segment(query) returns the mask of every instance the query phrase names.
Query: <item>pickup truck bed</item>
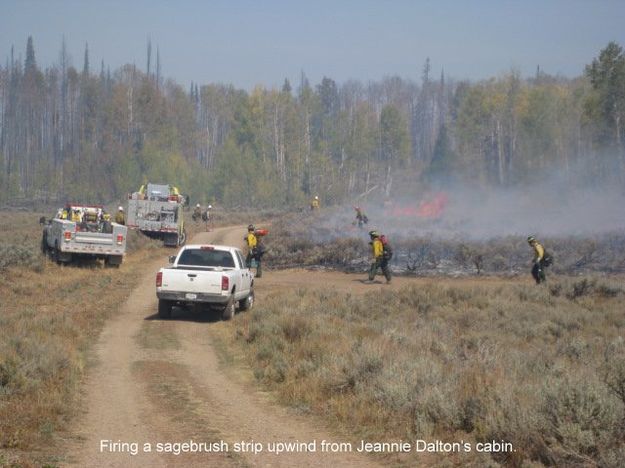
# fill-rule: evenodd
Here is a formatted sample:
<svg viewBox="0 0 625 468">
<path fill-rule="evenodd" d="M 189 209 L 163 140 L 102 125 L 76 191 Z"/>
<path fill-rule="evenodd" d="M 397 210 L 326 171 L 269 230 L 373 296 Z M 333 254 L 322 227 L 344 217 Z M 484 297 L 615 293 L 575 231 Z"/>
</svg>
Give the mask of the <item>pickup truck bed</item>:
<svg viewBox="0 0 625 468">
<path fill-rule="evenodd" d="M 44 253 L 50 253 L 58 263 L 67 263 L 78 257 L 86 257 L 104 259 L 107 265 L 118 266 L 122 263 L 126 248 L 127 227 L 119 224 L 109 223 L 107 231 L 98 231 L 91 225 L 56 218 L 51 220 L 44 226 L 42 241 L 42 249 Z"/>
</svg>

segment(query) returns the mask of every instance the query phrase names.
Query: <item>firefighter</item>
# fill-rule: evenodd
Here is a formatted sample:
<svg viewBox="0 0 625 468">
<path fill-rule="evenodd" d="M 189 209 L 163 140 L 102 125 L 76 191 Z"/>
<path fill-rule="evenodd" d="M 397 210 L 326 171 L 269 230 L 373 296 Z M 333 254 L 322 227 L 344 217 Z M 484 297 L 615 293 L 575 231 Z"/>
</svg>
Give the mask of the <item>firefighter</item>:
<svg viewBox="0 0 625 468">
<path fill-rule="evenodd" d="M 368 218 L 361 207 L 355 206 L 354 208 L 356 211 L 356 219 L 355 224 L 357 223 L 359 227 L 363 228 L 363 225 L 368 223 Z"/>
<path fill-rule="evenodd" d="M 546 281 L 544 269 L 546 265 L 546 256 L 544 247 L 536 240 L 534 236 L 529 236 L 527 239 L 529 245 L 533 248 L 534 252 L 533 266 L 531 272 L 532 276 L 536 282 L 536 284 Z"/>
<path fill-rule="evenodd" d="M 255 226 L 251 224 L 248 227 L 248 232 L 244 239 L 247 245 L 248 249 L 248 253 L 246 259 L 246 264 L 248 268 L 252 268 L 253 260 L 255 261 L 256 265 L 256 273 L 255 277 L 259 279 L 262 275 L 261 259 L 263 253 L 263 249 L 258 237 L 255 232 Z"/>
<path fill-rule="evenodd" d="M 192 216 L 193 221 L 197 222 L 200 220 L 201 216 L 201 207 L 199 203 L 195 206 Z"/>
<path fill-rule="evenodd" d="M 370 244 L 372 247 L 373 260 L 370 269 L 368 279 L 371 283 L 375 278 L 378 268 L 381 268 L 386 280 L 387 284 L 390 283 L 392 278 L 388 263 L 389 258 L 385 257 L 384 245 L 377 231 L 370 231 L 369 234 L 371 239 Z"/>
<path fill-rule="evenodd" d="M 82 215 L 80 209 L 76 208 L 75 207 L 72 211 L 71 216 L 71 220 L 72 222 L 81 223 L 82 221 Z"/>
<path fill-rule="evenodd" d="M 114 219 L 117 224 L 125 225 L 125 216 L 124 211 L 122 206 L 119 206 L 116 214 Z"/>
<path fill-rule="evenodd" d="M 100 231 L 106 233 L 112 233 L 111 216 L 106 210 L 102 210 L 102 213 L 100 227 Z"/>
<path fill-rule="evenodd" d="M 311 211 L 317 211 L 320 207 L 319 197 L 316 194 L 313 199 L 312 199 L 310 203 L 310 207 Z"/>
<path fill-rule="evenodd" d="M 207 210 L 203 211 L 201 217 L 205 224 L 206 231 L 210 231 L 209 224 L 209 223 L 213 224 L 212 223 L 211 213 L 212 205 L 209 204 L 206 209 Z"/>
</svg>

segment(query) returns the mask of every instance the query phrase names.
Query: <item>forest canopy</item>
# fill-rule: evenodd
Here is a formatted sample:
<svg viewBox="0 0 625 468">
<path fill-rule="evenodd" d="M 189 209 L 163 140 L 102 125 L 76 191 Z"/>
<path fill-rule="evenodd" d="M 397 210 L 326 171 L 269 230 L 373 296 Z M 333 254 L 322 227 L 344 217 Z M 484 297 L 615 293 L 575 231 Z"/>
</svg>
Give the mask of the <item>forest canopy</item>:
<svg viewBox="0 0 625 468">
<path fill-rule="evenodd" d="M 189 90 L 162 75 L 159 55 L 153 64 L 150 44 L 145 71 L 132 64 L 111 71 L 103 62 L 94 68 L 86 46 L 81 68 L 73 66 L 63 41 L 57 63 L 43 70 L 38 66 L 33 38 L 28 37 L 24 61 L 12 50 L 0 73 L 0 203 L 19 197 L 47 202 L 78 199 L 88 202 L 107 202 L 120 199 L 146 181 L 174 183 L 198 202 L 218 201 L 227 206 L 279 207 L 300 206 L 313 194 L 320 194 L 326 204 L 341 203 L 373 189 L 391 198 L 396 189 L 416 184 L 446 184 L 461 182 L 481 187 L 516 187 L 539 182 L 556 174 L 571 185 L 607 185 L 625 181 L 625 56 L 621 46 L 611 41 L 574 79 L 548 75 L 537 69 L 535 76 L 525 78 L 515 71 L 480 82 L 456 81 L 442 73 L 434 77 L 428 58 L 417 81 L 392 76 L 376 82 L 348 81 L 339 85 L 329 76 L 312 85 L 302 71 L 299 83 L 285 82 L 279 90 L 258 86 L 249 92 L 224 84 L 191 84 Z"/>
</svg>

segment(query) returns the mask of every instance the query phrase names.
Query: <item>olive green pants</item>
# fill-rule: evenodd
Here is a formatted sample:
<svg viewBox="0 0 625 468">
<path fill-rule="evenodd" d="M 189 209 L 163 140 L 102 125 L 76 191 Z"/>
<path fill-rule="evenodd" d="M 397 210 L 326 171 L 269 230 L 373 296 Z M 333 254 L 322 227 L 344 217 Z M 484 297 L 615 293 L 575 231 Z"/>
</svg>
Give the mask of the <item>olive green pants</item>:
<svg viewBox="0 0 625 468">
<path fill-rule="evenodd" d="M 542 282 L 546 281 L 546 278 L 544 270 L 545 266 L 544 267 L 544 263 L 542 260 L 534 264 L 531 272 L 532 276 L 536 282 L 536 284 L 540 284 Z"/>
<path fill-rule="evenodd" d="M 247 254 L 246 261 L 246 266 L 251 269 L 254 265 L 256 268 L 256 272 L 255 277 L 258 278 L 262 277 L 262 268 L 261 257 L 259 256 L 254 256 L 251 252 Z"/>
<path fill-rule="evenodd" d="M 374 280 L 379 268 L 381 269 L 387 281 L 390 282 L 392 277 L 391 272 L 388 265 L 388 260 L 381 258 L 377 258 L 371 265 L 369 273 L 369 280 L 373 281 Z"/>
</svg>

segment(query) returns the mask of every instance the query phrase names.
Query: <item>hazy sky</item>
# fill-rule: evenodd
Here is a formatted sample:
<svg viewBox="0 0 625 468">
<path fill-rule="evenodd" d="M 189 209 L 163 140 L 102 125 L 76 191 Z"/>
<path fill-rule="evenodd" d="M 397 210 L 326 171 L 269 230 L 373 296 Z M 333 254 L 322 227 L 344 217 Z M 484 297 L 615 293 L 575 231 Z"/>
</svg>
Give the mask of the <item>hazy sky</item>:
<svg viewBox="0 0 625 468">
<path fill-rule="evenodd" d="M 302 69 L 314 85 L 326 75 L 341 83 L 349 79 L 374 80 L 391 75 L 419 80 L 425 57 L 430 57 L 434 76 L 444 67 L 446 75 L 459 79 L 480 79 L 499 75 L 515 67 L 525 76 L 534 74 L 538 64 L 546 73 L 579 76 L 585 66 L 611 39 L 625 47 L 625 0 L 431 0 L 378 0 L 291 0 L 195 0 L 71 0 L 0 0 L 0 58 L 4 64 L 14 44 L 16 56 L 24 57 L 27 37 L 32 34 L 38 65 L 45 67 L 57 62 L 63 35 L 75 67 L 82 68 L 85 43 L 89 44 L 91 68 L 98 71 L 102 59 L 112 70 L 125 63 L 134 63 L 145 71 L 147 38 L 151 38 L 154 53 L 159 48 L 163 75 L 187 86 L 192 81 L 200 83 L 222 82 L 249 89 L 256 84 L 279 86 L 286 76 L 296 85 Z"/>
</svg>

